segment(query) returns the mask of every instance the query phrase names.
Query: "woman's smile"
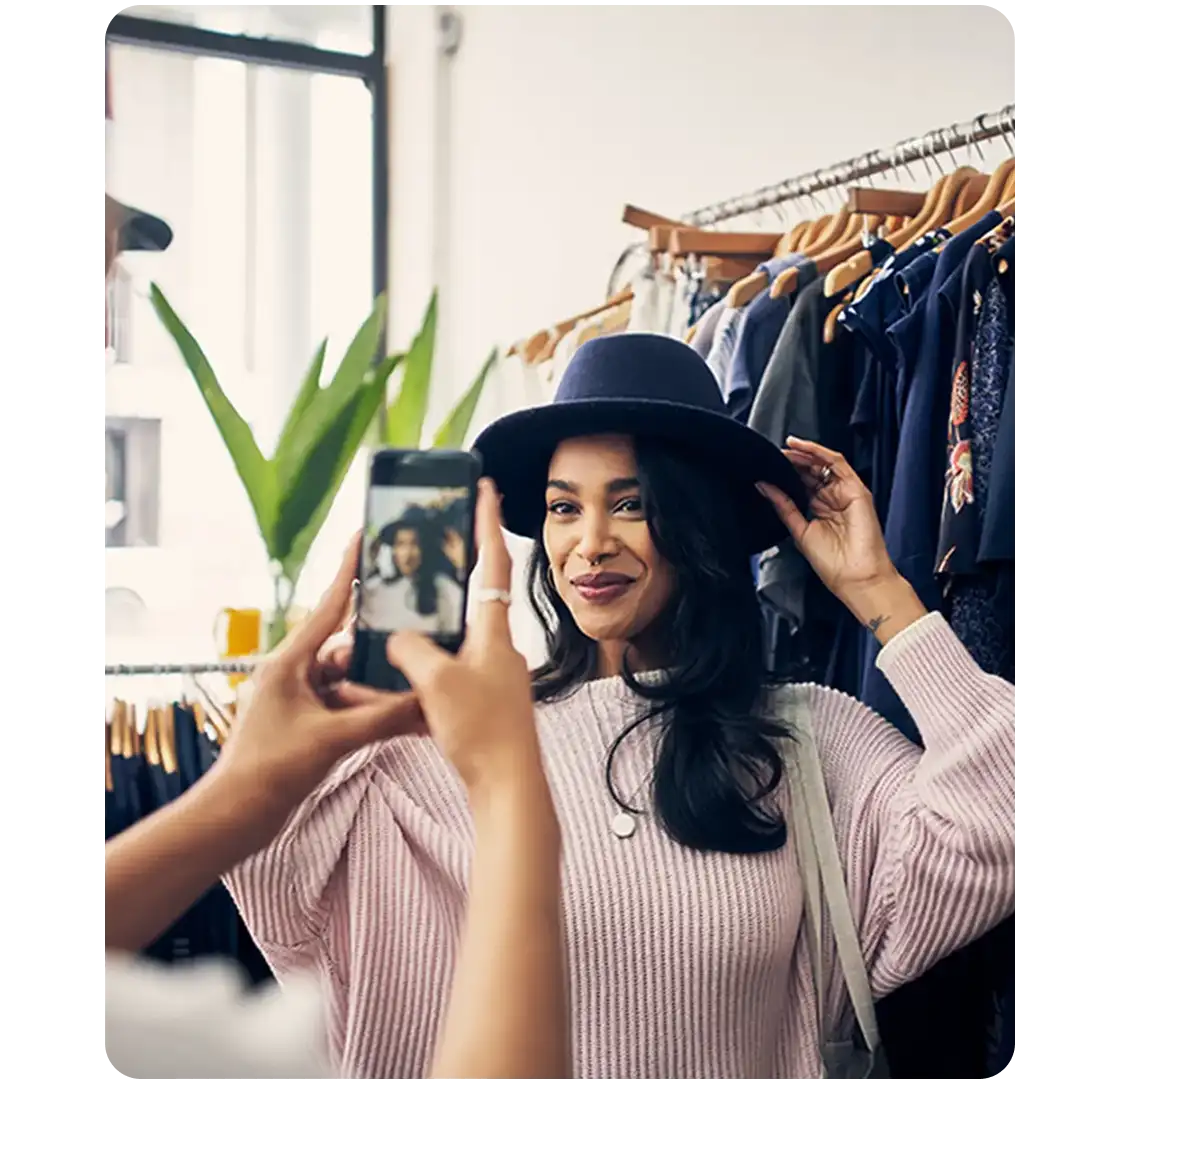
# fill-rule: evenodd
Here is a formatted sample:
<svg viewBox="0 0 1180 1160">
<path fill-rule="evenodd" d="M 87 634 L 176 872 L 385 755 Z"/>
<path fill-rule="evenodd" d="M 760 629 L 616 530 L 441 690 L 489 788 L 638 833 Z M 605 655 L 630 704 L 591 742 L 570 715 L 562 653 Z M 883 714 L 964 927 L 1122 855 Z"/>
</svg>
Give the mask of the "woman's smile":
<svg viewBox="0 0 1180 1160">
<path fill-rule="evenodd" d="M 632 577 L 616 572 L 603 571 L 598 573 L 585 573 L 573 579 L 570 583 L 577 595 L 587 602 L 598 605 L 611 603 L 629 590 L 634 581 Z"/>
</svg>

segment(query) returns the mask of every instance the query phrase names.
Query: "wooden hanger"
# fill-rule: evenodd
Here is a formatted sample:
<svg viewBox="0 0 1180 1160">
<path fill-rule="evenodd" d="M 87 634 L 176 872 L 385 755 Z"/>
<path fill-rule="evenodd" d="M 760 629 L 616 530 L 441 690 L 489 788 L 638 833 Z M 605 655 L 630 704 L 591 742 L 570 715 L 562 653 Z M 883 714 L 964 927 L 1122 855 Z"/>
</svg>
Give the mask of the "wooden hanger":
<svg viewBox="0 0 1180 1160">
<path fill-rule="evenodd" d="M 847 244 L 862 234 L 866 228 L 871 231 L 876 229 L 880 223 L 880 219 L 875 216 L 869 216 L 859 213 L 850 213 L 846 228 L 838 239 L 832 245 L 842 246 Z"/>
<path fill-rule="evenodd" d="M 813 239 L 809 237 L 804 246 L 803 252 L 812 259 L 838 243 L 847 230 L 853 216 L 849 205 L 845 202 L 836 213 L 828 218 L 826 227 Z"/>
<path fill-rule="evenodd" d="M 824 234 L 833 216 L 829 214 L 824 214 L 817 218 L 804 233 L 800 245 L 801 252 L 806 252 L 808 248 L 814 246 L 818 238 Z"/>
<path fill-rule="evenodd" d="M 883 219 L 879 216 L 867 217 L 863 214 L 854 215 L 854 224 L 861 226 L 840 241 L 842 246 L 866 230 L 872 235 L 880 226 L 886 235 L 893 234 L 904 227 L 909 217 L 918 216 L 929 196 L 914 192 L 860 187 L 850 190 L 849 204 L 866 210 L 871 209 L 883 213 L 891 210 L 895 211 Z M 872 279 L 865 278 L 855 292 L 844 295 L 825 317 L 823 332 L 824 343 L 830 345 L 838 335 L 839 315 L 851 303 L 860 299 L 868 290 Z"/>
<path fill-rule="evenodd" d="M 149 707 L 146 713 L 143 742 L 144 753 L 149 764 L 156 766 L 162 766 L 159 737 L 160 731 L 158 710 L 154 707 Z"/>
<path fill-rule="evenodd" d="M 787 236 L 786 248 L 788 252 L 798 252 L 797 248 L 801 243 L 811 224 L 811 221 L 802 221 L 793 228 Z"/>
<path fill-rule="evenodd" d="M 968 181 L 956 201 L 961 204 L 965 202 L 970 208 L 960 216 L 945 224 L 944 228 L 953 235 L 973 225 L 995 207 L 1005 217 L 1010 216 L 1008 210 L 1014 211 L 1014 201 L 997 207 L 993 200 L 997 195 L 997 190 L 1006 187 L 1011 180 L 1015 165 L 1005 161 L 992 175 L 979 174 Z M 825 320 L 824 331 L 824 340 L 828 345 L 835 340 L 838 324 L 838 317 L 849 299 L 845 299 L 831 311 Z M 858 301 L 868 289 L 872 279 L 865 278 L 852 300 Z"/>
<path fill-rule="evenodd" d="M 860 255 L 867 257 L 863 236 L 850 238 L 815 259 L 815 266 L 820 275 L 825 275 L 838 268 L 840 264 Z M 929 216 L 938 203 L 938 199 L 950 177 L 944 173 L 926 194 L 915 218 L 909 218 L 910 223 Z M 774 281 L 770 296 L 778 299 L 792 293 L 799 280 L 799 273 L 795 270 L 784 270 Z M 867 210 L 871 196 L 883 191 L 868 189 L 860 190 L 850 190 L 853 206 Z M 886 204 L 882 212 L 887 215 L 896 210 L 911 205 L 911 201 L 893 201 Z M 840 290 L 830 290 L 825 282 L 824 293 L 829 297 L 834 297 Z"/>
<path fill-rule="evenodd" d="M 1015 198 L 1016 184 L 1015 166 L 1013 165 L 1001 196 L 1001 202 L 1007 202 Z"/>
<path fill-rule="evenodd" d="M 988 175 L 982 173 L 970 179 L 963 187 L 955 201 L 952 217 L 957 217 L 965 213 L 978 203 L 987 188 L 990 179 Z"/>
<path fill-rule="evenodd" d="M 548 340 L 545 345 L 537 355 L 534 361 L 535 364 L 540 364 L 551 360 L 556 352 L 557 348 L 567 335 L 576 328 L 577 323 L 564 323 L 550 330 Z"/>
<path fill-rule="evenodd" d="M 559 341 L 580 322 L 585 321 L 633 299 L 635 291 L 628 286 L 597 306 L 565 319 L 521 342 L 516 343 L 509 350 L 509 355 L 519 354 L 526 363 L 532 364 L 543 361 L 542 352 L 550 348 L 550 356 Z"/>
<path fill-rule="evenodd" d="M 773 256 L 784 235 L 779 233 L 730 232 L 695 229 L 657 227 L 649 232 L 649 248 L 654 251 L 658 249 L 673 256 L 704 256 L 762 258 Z"/>
<path fill-rule="evenodd" d="M 825 215 L 811 223 L 799 223 L 789 234 L 784 236 L 776 248 L 774 257 L 779 258 L 795 253 L 802 253 L 810 257 L 822 252 L 856 229 L 856 224 L 848 204 L 844 204 L 835 215 Z M 757 269 L 732 287 L 726 302 L 732 309 L 746 306 L 770 286 L 770 275 Z"/>
<path fill-rule="evenodd" d="M 727 297 L 727 304 L 730 308 L 739 309 L 750 303 L 770 285 L 769 274 L 756 268 L 732 286 Z M 781 237 L 772 257 L 779 258 L 802 251 L 806 239 L 819 222 L 799 222 L 789 233 Z"/>
<path fill-rule="evenodd" d="M 940 180 L 932 190 L 926 210 L 899 231 L 885 238 L 894 252 L 901 249 L 936 226 L 950 220 L 956 199 L 963 187 L 978 171 L 971 167 L 961 167 Z M 873 263 L 868 248 L 854 254 L 831 253 L 818 262 L 819 272 L 825 276 L 825 293 L 831 298 L 864 277 L 871 271 Z"/>
<path fill-rule="evenodd" d="M 113 704 L 111 722 L 111 756 L 126 757 L 126 705 L 120 700 L 116 699 Z"/>
<path fill-rule="evenodd" d="M 824 342 L 829 345 L 835 341 L 838 333 L 838 319 L 840 314 L 853 300 L 853 294 L 849 291 L 828 314 L 825 319 L 823 334 Z"/>
<path fill-rule="evenodd" d="M 944 228 L 953 236 L 959 234 L 975 225 L 1000 204 L 1003 192 L 1010 175 L 1014 171 L 1015 161 L 1009 158 L 998 166 L 991 176 L 985 179 L 984 187 L 970 207 L 945 224 Z"/>
<path fill-rule="evenodd" d="M 578 333 L 576 340 L 576 346 L 580 346 L 591 339 L 621 332 L 626 329 L 629 324 L 632 310 L 632 303 L 628 301 L 616 307 L 596 322 L 591 323 Z"/>
<path fill-rule="evenodd" d="M 928 194 L 894 189 L 881 189 L 869 186 L 860 186 L 849 189 L 849 205 L 854 212 L 879 215 L 901 220 L 913 219 L 918 216 L 927 205 Z"/>
<path fill-rule="evenodd" d="M 137 720 L 137 713 L 136 706 L 132 703 L 128 703 L 128 716 L 127 735 L 128 751 L 125 756 L 132 757 L 139 756 L 142 752 L 142 739 Z"/>
<path fill-rule="evenodd" d="M 179 768 L 178 762 L 173 710 L 170 705 L 157 710 L 157 738 L 160 750 L 161 763 L 166 773 L 171 774 L 177 773 Z"/>
<path fill-rule="evenodd" d="M 869 187 L 857 187 L 849 191 L 849 205 L 863 215 L 860 219 L 860 228 L 854 232 L 849 230 L 832 249 L 815 258 L 818 273 L 824 275 L 844 261 L 863 255 L 868 256 L 863 243 L 863 233 L 875 234 L 882 224 L 883 214 L 887 236 L 908 227 L 910 223 L 930 215 L 937 203 L 938 198 L 949 179 L 948 175 L 942 175 L 925 195 L 893 190 L 879 190 Z M 794 291 L 798 280 L 798 271 L 788 270 L 780 275 L 772 288 L 772 297 L 780 298 Z M 911 213 L 904 226 L 896 219 L 907 211 Z M 825 285 L 825 295 L 832 298 L 839 290 L 831 290 Z M 916 209 L 916 199 L 922 199 Z M 890 229 L 891 219 L 895 228 Z"/>
<path fill-rule="evenodd" d="M 690 228 L 687 223 L 628 204 L 624 208 L 622 216 L 623 223 L 646 231 L 661 225 L 665 226 Z"/>
</svg>

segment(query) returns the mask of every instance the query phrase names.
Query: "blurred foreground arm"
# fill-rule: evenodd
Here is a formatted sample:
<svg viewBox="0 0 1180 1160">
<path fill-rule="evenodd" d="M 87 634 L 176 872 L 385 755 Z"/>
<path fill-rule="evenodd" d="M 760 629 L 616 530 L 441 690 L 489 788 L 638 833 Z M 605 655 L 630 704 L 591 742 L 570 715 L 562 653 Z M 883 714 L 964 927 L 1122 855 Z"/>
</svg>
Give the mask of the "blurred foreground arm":
<svg viewBox="0 0 1180 1160">
<path fill-rule="evenodd" d="M 106 843 L 106 946 L 110 949 L 134 952 L 151 943 L 239 862 L 264 847 L 277 835 L 289 815 L 345 755 L 369 743 L 421 728 L 423 718 L 413 694 L 389 694 L 340 683 L 329 684 L 316 653 L 349 612 L 358 543 L 354 538 L 335 580 L 318 607 L 256 671 L 251 698 L 236 722 L 227 745 L 212 769 L 181 797 Z"/>
<path fill-rule="evenodd" d="M 481 575 L 475 611 L 462 650 L 454 658 L 423 637 L 406 634 L 389 638 L 388 657 L 411 680 L 431 735 L 466 783 L 475 829 L 475 848 L 466 918 L 452 989 L 432 1069 L 435 1078 L 565 1078 L 571 1074 L 567 985 L 560 883 L 561 842 L 558 823 L 542 764 L 527 664 L 511 643 L 507 605 L 488 594 L 509 590 L 512 565 L 501 530 L 498 498 L 487 481 L 481 483 L 477 514 Z"/>
</svg>

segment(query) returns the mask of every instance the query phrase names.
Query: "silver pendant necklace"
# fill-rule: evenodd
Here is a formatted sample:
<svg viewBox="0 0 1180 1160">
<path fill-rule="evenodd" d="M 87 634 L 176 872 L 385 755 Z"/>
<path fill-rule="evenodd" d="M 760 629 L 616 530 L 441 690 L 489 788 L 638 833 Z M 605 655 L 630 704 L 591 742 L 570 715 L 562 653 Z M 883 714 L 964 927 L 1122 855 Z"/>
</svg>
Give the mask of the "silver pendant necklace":
<svg viewBox="0 0 1180 1160">
<path fill-rule="evenodd" d="M 625 809 L 620 807 L 610 820 L 610 830 L 618 840 L 627 840 L 636 833 L 638 824 L 635 814 Z M 588 701 L 595 724 L 602 737 L 605 732 L 594 702 L 594 693 L 589 691 Z"/>
<path fill-rule="evenodd" d="M 613 818 L 611 822 L 611 831 L 620 839 L 625 839 L 631 837 L 637 829 L 637 823 L 635 817 L 629 813 L 620 811 Z"/>
</svg>

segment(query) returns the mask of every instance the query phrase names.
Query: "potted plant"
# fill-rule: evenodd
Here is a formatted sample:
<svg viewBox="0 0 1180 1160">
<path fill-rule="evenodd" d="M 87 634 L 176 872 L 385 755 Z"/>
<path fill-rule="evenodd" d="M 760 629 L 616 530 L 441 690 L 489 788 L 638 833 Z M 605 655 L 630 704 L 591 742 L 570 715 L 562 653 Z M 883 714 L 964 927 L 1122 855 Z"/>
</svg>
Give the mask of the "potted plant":
<svg viewBox="0 0 1180 1160">
<path fill-rule="evenodd" d="M 432 296 L 423 324 L 407 352 L 377 359 L 387 309 L 384 296 L 378 298 L 371 313 L 355 335 L 330 382 L 321 383 L 327 340 L 320 343 L 283 425 L 273 455 L 263 456 L 249 427 L 224 392 L 202 349 L 156 284 L 151 285 L 151 298 L 155 311 L 176 344 L 226 446 L 249 499 L 270 565 L 275 590 L 265 645 L 269 651 L 283 639 L 299 578 L 313 543 L 367 434 L 375 429 L 382 441 L 398 446 L 419 446 L 429 397 L 437 314 L 437 294 Z M 438 429 L 433 444 L 440 447 L 461 447 L 495 356 L 494 350 L 474 381 Z M 386 383 L 401 364 L 403 370 L 396 398 L 386 406 Z"/>
<path fill-rule="evenodd" d="M 400 370 L 399 385 L 393 402 L 384 408 L 377 424 L 375 442 L 394 447 L 419 447 L 423 445 L 423 429 L 430 401 L 438 311 L 437 290 L 431 297 L 420 328 L 395 369 Z M 469 428 L 488 376 L 499 354 L 493 348 L 472 382 L 434 434 L 430 445 L 437 448 L 458 448 L 464 446 Z"/>
</svg>

